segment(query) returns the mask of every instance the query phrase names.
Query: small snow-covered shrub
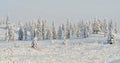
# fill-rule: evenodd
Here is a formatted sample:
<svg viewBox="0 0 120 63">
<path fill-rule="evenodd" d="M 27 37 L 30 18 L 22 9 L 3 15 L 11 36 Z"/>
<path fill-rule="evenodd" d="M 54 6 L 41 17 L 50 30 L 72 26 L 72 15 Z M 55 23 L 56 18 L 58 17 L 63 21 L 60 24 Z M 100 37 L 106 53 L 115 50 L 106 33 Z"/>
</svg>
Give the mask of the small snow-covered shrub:
<svg viewBox="0 0 120 63">
<path fill-rule="evenodd" d="M 34 38 L 33 42 L 32 40 L 32 48 L 38 48 L 38 45 L 37 38 Z"/>
</svg>

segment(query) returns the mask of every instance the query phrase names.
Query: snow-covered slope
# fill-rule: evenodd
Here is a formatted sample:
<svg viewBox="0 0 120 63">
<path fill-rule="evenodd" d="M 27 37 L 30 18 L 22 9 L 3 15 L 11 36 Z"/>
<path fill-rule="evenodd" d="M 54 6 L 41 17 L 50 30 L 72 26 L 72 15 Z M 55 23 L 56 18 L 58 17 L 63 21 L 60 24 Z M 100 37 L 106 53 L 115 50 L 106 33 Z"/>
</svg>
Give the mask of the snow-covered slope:
<svg viewBox="0 0 120 63">
<path fill-rule="evenodd" d="M 39 49 L 35 49 L 31 48 L 31 42 L 33 41 L 17 41 L 17 40 L 13 42 L 12 41 L 8 42 L 4 41 L 4 36 L 5 32 L 4 27 L 2 28 L 0 28 L 0 59 L 0 63 L 119 63 L 120 61 L 120 45 L 119 40 L 120 42 L 120 34 L 117 34 L 116 36 L 116 40 L 117 40 L 115 44 L 109 45 L 111 44 L 106 44 L 106 39 L 107 39 L 102 33 L 100 34 L 93 34 L 88 37 L 90 38 L 80 39 L 71 39 L 67 40 L 67 45 L 63 45 L 63 40 L 42 40 L 38 42 L 39 44 Z"/>
<path fill-rule="evenodd" d="M 31 42 L 29 41 L 23 41 L 7 42 L 0 42 L 0 63 L 107 63 L 111 62 L 113 63 L 113 61 L 118 60 L 120 59 L 120 48 L 119 43 L 111 45 L 107 44 L 100 44 L 96 42 L 90 43 L 86 43 L 82 42 L 85 40 L 77 40 L 71 41 L 73 40 L 68 40 L 68 42 L 67 46 L 65 46 L 63 45 L 61 40 L 57 40 L 53 43 L 50 42 L 52 41 L 40 41 L 39 44 L 39 49 L 35 49 L 31 48 Z"/>
</svg>

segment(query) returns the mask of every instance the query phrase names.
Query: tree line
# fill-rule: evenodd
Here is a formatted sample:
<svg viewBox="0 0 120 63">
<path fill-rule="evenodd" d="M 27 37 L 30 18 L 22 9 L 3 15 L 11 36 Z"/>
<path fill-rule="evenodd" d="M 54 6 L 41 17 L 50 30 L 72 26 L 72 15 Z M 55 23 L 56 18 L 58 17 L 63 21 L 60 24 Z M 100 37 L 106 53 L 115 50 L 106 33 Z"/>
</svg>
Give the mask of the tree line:
<svg viewBox="0 0 120 63">
<path fill-rule="evenodd" d="M 16 33 L 13 25 L 11 25 L 9 17 L 7 17 L 6 20 L 6 27 L 5 40 L 8 41 L 13 41 L 17 40 L 14 38 L 16 37 L 15 34 L 19 35 L 18 36 L 18 40 L 34 40 L 32 39 L 37 38 L 38 42 L 40 40 L 60 40 L 73 39 L 77 38 L 78 39 L 82 38 L 86 38 L 90 36 L 92 34 L 97 34 L 102 33 L 105 35 L 103 36 L 108 38 L 107 41 L 110 45 L 111 44 L 115 42 L 115 35 L 117 32 L 117 24 L 111 20 L 103 19 L 95 19 L 92 21 L 85 21 L 81 19 L 79 22 L 75 23 L 74 24 L 71 20 L 70 22 L 70 19 L 67 19 L 66 23 L 64 23 L 60 24 L 58 28 L 55 27 L 55 23 L 53 21 L 52 23 L 52 27 L 50 28 L 46 27 L 49 25 L 47 25 L 47 21 L 42 19 L 43 18 L 39 18 L 37 22 L 35 21 L 31 21 L 23 24 L 22 22 L 19 22 L 19 27 L 18 25 L 19 30 L 16 31 L 19 33 Z M 1 21 L 0 23 L 1 25 Z"/>
</svg>

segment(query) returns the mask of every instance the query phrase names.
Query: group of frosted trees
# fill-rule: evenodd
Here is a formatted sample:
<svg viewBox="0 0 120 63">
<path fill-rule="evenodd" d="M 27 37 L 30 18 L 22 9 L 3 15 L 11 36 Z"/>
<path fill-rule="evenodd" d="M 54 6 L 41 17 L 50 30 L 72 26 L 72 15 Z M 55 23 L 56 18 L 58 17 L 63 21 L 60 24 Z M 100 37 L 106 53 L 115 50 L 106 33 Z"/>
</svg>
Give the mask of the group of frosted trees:
<svg viewBox="0 0 120 63">
<path fill-rule="evenodd" d="M 67 19 L 67 22 L 60 25 L 59 26 L 58 28 L 55 27 L 55 23 L 53 22 L 52 21 L 52 26 L 50 27 L 48 27 L 47 22 L 46 20 L 42 20 L 40 17 L 36 23 L 36 21 L 32 21 L 22 24 L 23 23 L 19 23 L 19 30 L 17 30 L 18 32 L 18 40 L 34 40 L 32 39 L 37 38 L 38 42 L 40 40 L 54 40 L 58 39 L 60 40 L 64 40 L 64 44 L 66 44 L 66 39 L 82 38 L 86 38 L 90 36 L 91 34 L 95 34 L 104 33 L 104 36 L 107 37 L 108 37 L 107 42 L 111 44 L 114 43 L 115 39 L 115 33 L 117 33 L 117 29 L 115 28 L 117 28 L 116 23 L 113 23 L 112 20 L 108 20 L 104 19 L 104 20 L 99 19 L 95 19 L 92 21 L 83 21 L 82 18 L 79 22 L 75 23 L 71 22 L 70 19 Z M 9 17 L 7 17 L 6 22 L 6 27 L 7 31 L 6 34 L 6 38 L 4 38 L 8 41 L 13 40 L 15 40 L 15 30 L 12 28 L 15 26 L 10 26 L 9 23 Z"/>
</svg>

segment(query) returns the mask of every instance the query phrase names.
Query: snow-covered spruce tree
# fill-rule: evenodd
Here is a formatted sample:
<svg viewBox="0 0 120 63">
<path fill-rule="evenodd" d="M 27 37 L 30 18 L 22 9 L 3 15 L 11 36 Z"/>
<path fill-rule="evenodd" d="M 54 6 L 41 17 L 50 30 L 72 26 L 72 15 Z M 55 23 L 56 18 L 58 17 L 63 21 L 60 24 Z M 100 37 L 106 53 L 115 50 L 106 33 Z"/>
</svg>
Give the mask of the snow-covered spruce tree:
<svg viewBox="0 0 120 63">
<path fill-rule="evenodd" d="M 8 28 L 10 23 L 9 20 L 10 22 L 9 16 L 7 16 L 6 21 L 6 28 Z"/>
<path fill-rule="evenodd" d="M 68 29 L 66 35 L 67 35 L 67 39 L 70 39 L 71 38 L 71 34 L 70 29 Z"/>
<path fill-rule="evenodd" d="M 71 38 L 70 26 L 69 18 L 68 20 L 67 18 L 66 30 L 66 38 L 69 39 Z"/>
<path fill-rule="evenodd" d="M 58 38 L 56 36 L 56 32 L 54 24 L 54 21 L 52 24 L 52 29 L 53 39 L 54 39 Z"/>
<path fill-rule="evenodd" d="M 76 33 L 77 38 L 81 37 L 80 36 L 80 30 L 77 30 Z"/>
<path fill-rule="evenodd" d="M 36 35 L 36 25 L 35 21 L 32 21 L 30 26 L 31 28 L 30 27 L 31 36 L 31 40 L 33 40 Z"/>
<path fill-rule="evenodd" d="M 106 37 L 108 32 L 108 23 L 106 19 L 104 19 L 103 26 L 104 37 Z"/>
<path fill-rule="evenodd" d="M 92 23 L 93 22 L 89 21 L 88 22 L 89 34 L 92 34 Z"/>
<path fill-rule="evenodd" d="M 34 49 L 38 48 L 38 42 L 36 37 L 35 37 L 32 42 L 32 48 L 36 48 Z"/>
<path fill-rule="evenodd" d="M 48 28 L 46 36 L 47 41 L 48 40 L 50 40 L 52 38 L 51 33 L 51 32 Z"/>
<path fill-rule="evenodd" d="M 80 38 L 84 38 L 85 33 L 85 29 L 86 25 L 84 24 L 83 23 L 80 29 Z"/>
<path fill-rule="evenodd" d="M 47 31 L 46 38 L 47 40 L 51 40 L 52 44 L 53 43 L 52 39 L 53 41 L 53 37 L 52 30 L 48 29 Z"/>
<path fill-rule="evenodd" d="M 100 30 L 100 23 L 95 19 L 94 23 L 93 24 L 93 32 L 94 34 L 98 34 L 98 33 Z"/>
<path fill-rule="evenodd" d="M 27 30 L 28 32 L 28 27 L 27 23 L 24 27 L 24 40 L 25 40 L 29 39 L 26 37 L 28 37 Z"/>
<path fill-rule="evenodd" d="M 83 26 L 83 38 L 87 38 L 89 35 L 89 27 L 87 23 Z"/>
<path fill-rule="evenodd" d="M 78 39 L 80 36 L 81 31 L 84 31 L 82 30 L 83 26 L 83 19 L 81 19 L 77 24 L 77 28 L 76 26 L 77 30 L 76 28 L 76 35 Z"/>
<path fill-rule="evenodd" d="M 18 40 L 23 40 L 24 32 L 22 23 L 21 22 L 20 27 L 18 34 L 19 35 Z"/>
<path fill-rule="evenodd" d="M 47 27 L 47 21 L 45 20 L 46 21 L 42 21 L 42 39 L 45 40 L 46 31 Z"/>
<path fill-rule="evenodd" d="M 77 27 L 75 23 L 73 27 L 74 33 L 75 34 L 77 30 Z"/>
<path fill-rule="evenodd" d="M 112 20 L 109 24 L 108 29 L 109 31 L 108 36 L 107 43 L 111 44 L 115 43 L 115 36 L 114 32 L 115 34 L 114 30 L 114 26 Z"/>
<path fill-rule="evenodd" d="M 38 40 L 42 40 L 42 19 L 40 18 L 38 19 L 37 28 L 37 36 Z"/>
<path fill-rule="evenodd" d="M 97 20 L 99 24 L 99 28 L 100 26 L 99 32 L 103 32 L 103 23 L 101 19 L 97 19 Z"/>
<path fill-rule="evenodd" d="M 84 24 L 83 19 L 81 19 L 78 23 L 77 25 L 80 30 Z"/>
<path fill-rule="evenodd" d="M 66 26 L 63 27 L 65 27 L 64 32 L 64 33 L 63 40 L 64 38 L 63 44 L 66 45 L 67 45 L 66 36 Z"/>
<path fill-rule="evenodd" d="M 62 25 L 60 26 L 59 27 L 57 35 L 58 33 L 58 39 L 62 39 L 62 31 L 63 33 L 62 29 Z"/>
<path fill-rule="evenodd" d="M 70 23 L 70 28 L 71 38 L 73 38 L 74 33 L 74 29 L 71 21 Z"/>
<path fill-rule="evenodd" d="M 53 38 L 53 33 L 50 29 L 50 39 L 53 44 L 53 40 L 52 42 Z"/>
<path fill-rule="evenodd" d="M 78 26 L 77 26 L 76 31 L 76 35 L 78 39 L 80 36 L 80 30 Z"/>
<path fill-rule="evenodd" d="M 9 40 L 7 41 L 14 41 L 15 39 L 15 34 L 13 26 L 8 27 L 9 29 L 8 30 L 8 34 Z"/>
</svg>

